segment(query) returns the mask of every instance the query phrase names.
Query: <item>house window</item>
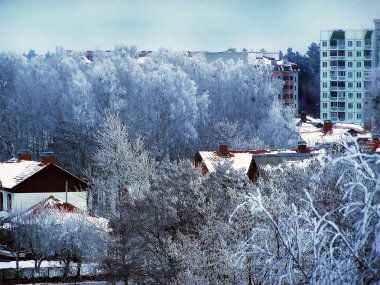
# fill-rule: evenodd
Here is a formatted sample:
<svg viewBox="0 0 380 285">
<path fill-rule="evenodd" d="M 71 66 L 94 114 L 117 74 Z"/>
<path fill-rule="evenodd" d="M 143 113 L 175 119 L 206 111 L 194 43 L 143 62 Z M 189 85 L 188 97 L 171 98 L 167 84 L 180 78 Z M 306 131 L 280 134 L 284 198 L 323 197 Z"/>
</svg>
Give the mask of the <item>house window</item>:
<svg viewBox="0 0 380 285">
<path fill-rule="evenodd" d="M 12 198 L 11 194 L 7 194 L 7 210 L 11 210 L 12 206 Z"/>
<path fill-rule="evenodd" d="M 361 93 L 357 93 L 357 99 L 361 99 L 362 98 L 362 94 Z"/>
<path fill-rule="evenodd" d="M 356 47 L 361 47 L 361 41 L 356 41 Z"/>
<path fill-rule="evenodd" d="M 349 41 L 348 42 L 348 47 L 352 47 L 353 42 L 351 40 Z"/>
<path fill-rule="evenodd" d="M 0 192 L 0 211 L 3 211 L 4 210 L 3 205 L 3 199 L 4 201 L 3 197 L 3 193 L 1 192 Z"/>
<path fill-rule="evenodd" d="M 362 105 L 361 107 L 361 103 L 357 103 L 357 109 L 361 109 Z"/>
<path fill-rule="evenodd" d="M 361 51 L 356 51 L 356 57 L 361 57 Z"/>
</svg>

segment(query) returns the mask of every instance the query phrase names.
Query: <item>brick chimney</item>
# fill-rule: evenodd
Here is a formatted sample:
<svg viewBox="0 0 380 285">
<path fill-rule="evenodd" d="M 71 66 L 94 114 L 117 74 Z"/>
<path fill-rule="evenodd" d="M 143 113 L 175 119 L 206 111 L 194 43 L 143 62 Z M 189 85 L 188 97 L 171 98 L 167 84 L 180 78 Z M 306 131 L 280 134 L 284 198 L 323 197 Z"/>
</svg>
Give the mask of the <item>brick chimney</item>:
<svg viewBox="0 0 380 285">
<path fill-rule="evenodd" d="M 331 121 L 332 120 L 325 120 L 323 126 L 323 132 L 326 133 L 332 130 L 333 125 Z"/>
<path fill-rule="evenodd" d="M 22 149 L 17 152 L 18 158 L 20 160 L 24 160 L 31 161 L 32 159 L 32 155 L 30 150 L 24 149 Z"/>
<path fill-rule="evenodd" d="M 303 140 L 302 140 L 298 142 L 298 152 L 301 153 L 307 153 L 307 142 Z"/>
<path fill-rule="evenodd" d="M 304 123 L 306 123 L 307 119 L 307 113 L 305 111 L 301 111 L 300 114 L 301 121 Z"/>
<path fill-rule="evenodd" d="M 229 152 L 228 150 L 228 146 L 226 141 L 220 141 L 219 143 L 218 154 L 221 156 L 228 156 Z"/>
<path fill-rule="evenodd" d="M 42 152 L 41 155 L 41 163 L 46 164 L 48 164 L 53 163 L 53 165 L 56 161 L 54 152 L 46 151 L 48 152 Z"/>
</svg>

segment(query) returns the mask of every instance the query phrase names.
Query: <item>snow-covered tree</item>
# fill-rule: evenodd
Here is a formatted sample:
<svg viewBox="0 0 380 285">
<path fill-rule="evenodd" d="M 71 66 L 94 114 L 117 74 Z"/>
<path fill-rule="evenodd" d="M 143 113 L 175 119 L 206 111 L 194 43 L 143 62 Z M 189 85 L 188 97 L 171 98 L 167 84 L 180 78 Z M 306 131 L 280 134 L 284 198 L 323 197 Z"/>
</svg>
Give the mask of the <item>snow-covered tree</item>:
<svg viewBox="0 0 380 285">
<path fill-rule="evenodd" d="M 378 269 L 379 255 L 377 243 L 379 242 L 379 198 L 380 184 L 379 169 L 380 157 L 361 153 L 357 145 L 349 146 L 345 144 L 345 152 L 341 155 L 329 157 L 312 162 L 317 164 L 305 174 L 313 178 L 307 183 L 304 175 L 295 168 L 292 177 L 300 175 L 304 178 L 299 183 L 288 181 L 287 171 L 283 172 L 277 170 L 276 181 L 260 182 L 253 188 L 251 193 L 237 209 L 231 220 L 233 222 L 240 209 L 249 209 L 254 219 L 250 227 L 250 238 L 241 242 L 241 248 L 236 255 L 236 261 L 241 262 L 254 255 L 257 259 L 256 275 L 261 282 L 298 284 L 302 283 L 315 284 L 330 284 L 347 283 L 368 284 L 368 282 L 378 282 L 380 277 Z"/>
</svg>

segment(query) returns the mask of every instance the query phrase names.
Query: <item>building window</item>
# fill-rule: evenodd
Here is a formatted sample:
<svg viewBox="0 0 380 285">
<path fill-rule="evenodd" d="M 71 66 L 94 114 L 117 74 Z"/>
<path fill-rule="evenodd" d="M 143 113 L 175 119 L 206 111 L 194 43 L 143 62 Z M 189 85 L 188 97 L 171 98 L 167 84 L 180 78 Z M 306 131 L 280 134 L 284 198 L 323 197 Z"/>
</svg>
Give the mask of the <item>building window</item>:
<svg viewBox="0 0 380 285">
<path fill-rule="evenodd" d="M 327 119 L 328 118 L 327 113 L 322 113 L 322 115 L 323 119 Z"/>
<path fill-rule="evenodd" d="M 356 41 L 356 47 L 361 47 L 361 41 Z"/>
<path fill-rule="evenodd" d="M 356 57 L 361 57 L 361 51 L 356 51 Z"/>
<path fill-rule="evenodd" d="M 295 85 L 294 87 L 294 91 L 298 90 L 297 89 Z"/>
<path fill-rule="evenodd" d="M 327 82 L 323 82 L 323 88 L 327 88 Z"/>
<path fill-rule="evenodd" d="M 323 98 L 325 98 L 326 99 L 328 95 L 327 92 L 323 92 Z"/>
<path fill-rule="evenodd" d="M 343 76 L 344 78 L 345 74 L 345 71 L 338 71 L 338 76 L 342 77 Z"/>
<path fill-rule="evenodd" d="M 338 102 L 330 102 L 331 107 L 334 108 L 338 107 Z"/>
<path fill-rule="evenodd" d="M 365 71 L 365 77 L 371 77 L 371 71 Z"/>
<path fill-rule="evenodd" d="M 4 209 L 3 205 L 4 197 L 3 199 L 3 194 L 4 193 L 0 192 L 0 211 L 3 211 Z"/>
<path fill-rule="evenodd" d="M 349 41 L 348 42 L 348 47 L 352 47 L 353 43 L 351 40 Z"/>
<path fill-rule="evenodd" d="M 322 65 L 323 67 L 327 67 L 327 62 L 323 62 Z"/>
<path fill-rule="evenodd" d="M 353 118 L 353 114 L 352 113 L 348 113 L 348 119 L 352 120 Z"/>
<path fill-rule="evenodd" d="M 337 112 L 331 112 L 330 114 L 331 118 L 336 118 L 338 114 Z"/>
<path fill-rule="evenodd" d="M 327 57 L 327 52 L 322 52 L 322 57 Z"/>
<path fill-rule="evenodd" d="M 322 103 L 323 110 L 324 109 L 326 109 L 328 107 L 327 103 Z"/>
<path fill-rule="evenodd" d="M 361 114 L 357 114 L 357 119 L 361 119 L 362 115 L 361 117 Z"/>
<path fill-rule="evenodd" d="M 327 41 L 322 41 L 322 47 L 327 47 Z"/>
<path fill-rule="evenodd" d="M 361 88 L 361 82 L 357 82 L 356 86 L 357 88 Z"/>
<path fill-rule="evenodd" d="M 362 105 L 361 107 L 361 103 L 357 103 L 357 109 L 361 109 Z"/>
<path fill-rule="evenodd" d="M 348 51 L 348 57 L 352 57 L 353 56 L 352 51 Z"/>
<path fill-rule="evenodd" d="M 11 194 L 7 194 L 7 210 L 11 210 L 12 206 L 12 198 Z"/>
<path fill-rule="evenodd" d="M 348 82 L 348 88 L 353 88 L 353 83 L 352 82 Z"/>
<path fill-rule="evenodd" d="M 362 97 L 362 93 L 357 93 L 357 99 L 361 99 Z"/>
<path fill-rule="evenodd" d="M 351 99 L 353 98 L 353 93 L 351 92 L 348 93 L 348 98 Z"/>
<path fill-rule="evenodd" d="M 349 61 L 348 63 L 348 67 L 353 67 L 353 62 Z"/>
<path fill-rule="evenodd" d="M 327 72 L 323 72 L 322 75 L 323 78 L 327 78 Z"/>
<path fill-rule="evenodd" d="M 361 72 L 357 72 L 357 78 L 361 78 Z"/>
<path fill-rule="evenodd" d="M 356 67 L 360 68 L 361 66 L 361 62 L 359 61 L 357 62 L 356 63 Z"/>
<path fill-rule="evenodd" d="M 353 103 L 348 103 L 347 107 L 348 105 L 348 109 L 352 109 L 353 107 Z"/>
<path fill-rule="evenodd" d="M 353 72 L 348 72 L 348 78 L 353 78 Z"/>
</svg>

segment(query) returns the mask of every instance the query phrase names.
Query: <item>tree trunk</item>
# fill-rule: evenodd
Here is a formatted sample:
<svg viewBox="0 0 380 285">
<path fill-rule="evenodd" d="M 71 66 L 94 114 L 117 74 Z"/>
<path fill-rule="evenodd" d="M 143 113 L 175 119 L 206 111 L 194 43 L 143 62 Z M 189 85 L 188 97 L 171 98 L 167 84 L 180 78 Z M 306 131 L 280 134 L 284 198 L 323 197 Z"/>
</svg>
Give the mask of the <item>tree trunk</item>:
<svg viewBox="0 0 380 285">
<path fill-rule="evenodd" d="M 78 259 L 77 264 L 77 270 L 76 277 L 77 281 L 80 281 L 81 277 L 80 271 L 81 271 L 82 262 L 81 259 Z"/>
</svg>

